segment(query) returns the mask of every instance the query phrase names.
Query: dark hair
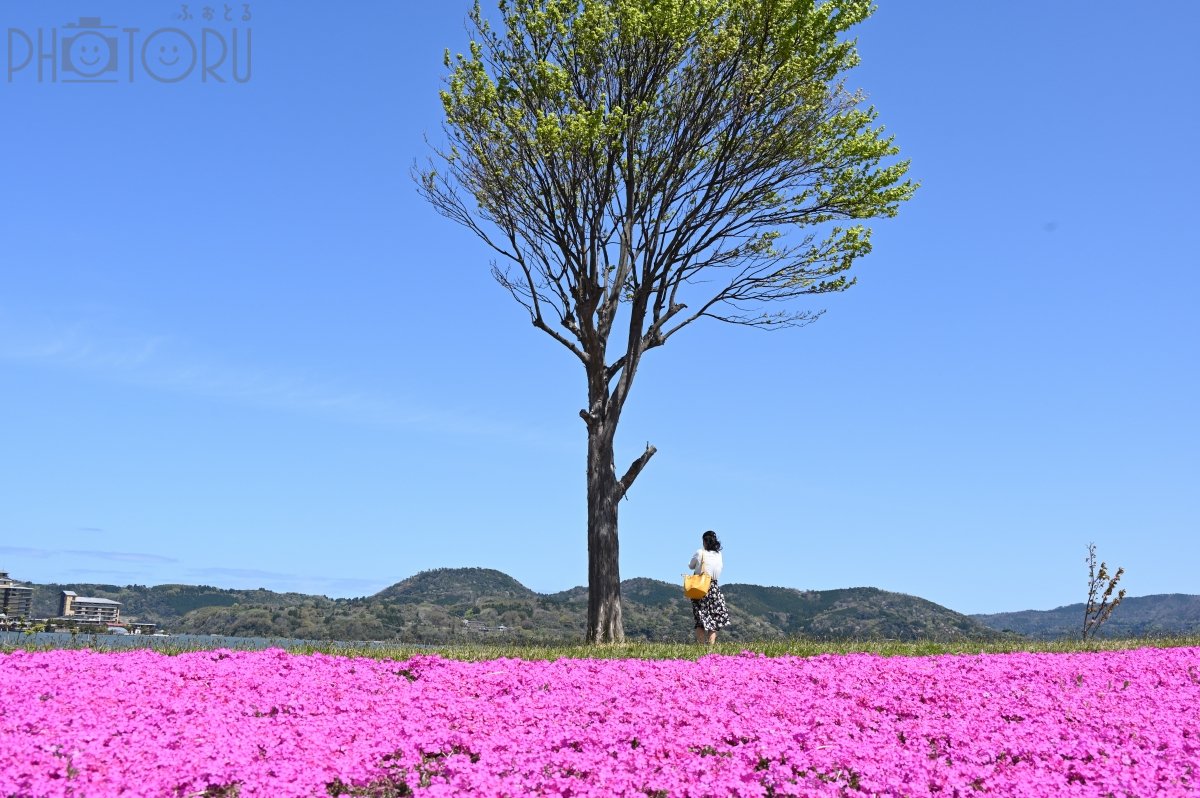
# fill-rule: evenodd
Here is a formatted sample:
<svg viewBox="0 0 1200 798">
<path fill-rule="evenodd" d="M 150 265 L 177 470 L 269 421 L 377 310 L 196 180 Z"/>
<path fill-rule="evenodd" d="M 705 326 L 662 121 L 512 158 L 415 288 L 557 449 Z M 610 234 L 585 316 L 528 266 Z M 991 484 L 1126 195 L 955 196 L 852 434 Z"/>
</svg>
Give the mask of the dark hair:
<svg viewBox="0 0 1200 798">
<path fill-rule="evenodd" d="M 711 530 L 704 532 L 702 539 L 703 545 L 705 550 L 715 552 L 720 552 L 722 547 L 715 532 Z"/>
</svg>

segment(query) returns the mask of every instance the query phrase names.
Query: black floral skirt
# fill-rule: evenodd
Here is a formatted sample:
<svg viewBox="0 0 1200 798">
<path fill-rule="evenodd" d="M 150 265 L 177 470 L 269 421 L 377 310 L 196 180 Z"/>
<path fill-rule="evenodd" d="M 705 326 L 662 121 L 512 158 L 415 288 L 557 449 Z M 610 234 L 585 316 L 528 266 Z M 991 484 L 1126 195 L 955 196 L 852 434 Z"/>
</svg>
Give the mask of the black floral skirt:
<svg viewBox="0 0 1200 798">
<path fill-rule="evenodd" d="M 730 620 L 724 597 L 716 581 L 714 579 L 707 594 L 704 598 L 692 601 L 692 609 L 695 628 L 702 628 L 706 631 L 713 632 L 728 625 Z"/>
</svg>

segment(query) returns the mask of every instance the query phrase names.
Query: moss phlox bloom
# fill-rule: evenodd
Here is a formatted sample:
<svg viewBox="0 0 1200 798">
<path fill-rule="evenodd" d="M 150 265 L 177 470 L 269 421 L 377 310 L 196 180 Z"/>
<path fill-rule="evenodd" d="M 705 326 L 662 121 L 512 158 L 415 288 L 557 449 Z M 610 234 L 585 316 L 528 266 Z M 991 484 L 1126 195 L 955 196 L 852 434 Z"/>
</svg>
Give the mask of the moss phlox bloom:
<svg viewBox="0 0 1200 798">
<path fill-rule="evenodd" d="M 0 796 L 26 798 L 90 796 L 237 796 L 408 795 L 716 796 L 1191 795 L 1200 787 L 1200 648 L 1146 649 L 1114 652 L 884 658 L 863 654 L 809 657 L 705 656 L 696 661 L 592 660 L 458 662 L 433 656 L 397 661 L 267 652 L 210 651 L 169 656 L 153 652 L 20 651 L 0 656 Z"/>
</svg>

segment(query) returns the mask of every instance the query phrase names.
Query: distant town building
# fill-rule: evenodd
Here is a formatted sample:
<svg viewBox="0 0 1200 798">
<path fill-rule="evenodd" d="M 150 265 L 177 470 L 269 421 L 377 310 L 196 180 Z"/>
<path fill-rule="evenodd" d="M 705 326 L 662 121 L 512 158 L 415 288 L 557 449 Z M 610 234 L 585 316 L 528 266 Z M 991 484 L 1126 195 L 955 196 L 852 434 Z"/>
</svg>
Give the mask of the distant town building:
<svg viewBox="0 0 1200 798">
<path fill-rule="evenodd" d="M 10 578 L 8 572 L 0 571 L 0 614 L 10 619 L 18 617 L 30 617 L 31 611 L 33 588 L 20 585 Z"/>
<path fill-rule="evenodd" d="M 69 618 L 88 623 L 110 623 L 119 621 L 121 602 L 103 598 L 87 597 L 80 597 L 74 591 L 64 590 L 61 595 L 59 617 Z"/>
</svg>

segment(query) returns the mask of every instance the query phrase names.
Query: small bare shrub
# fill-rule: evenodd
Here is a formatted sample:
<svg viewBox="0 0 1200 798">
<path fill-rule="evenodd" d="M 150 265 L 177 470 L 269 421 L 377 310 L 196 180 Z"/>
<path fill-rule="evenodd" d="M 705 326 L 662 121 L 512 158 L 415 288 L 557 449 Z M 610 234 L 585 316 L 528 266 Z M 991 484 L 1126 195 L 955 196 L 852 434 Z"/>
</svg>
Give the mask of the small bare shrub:
<svg viewBox="0 0 1200 798">
<path fill-rule="evenodd" d="M 1094 637 L 1100 626 L 1109 618 L 1126 594 L 1125 589 L 1121 589 L 1114 598 L 1113 593 L 1124 572 L 1124 568 L 1119 568 L 1110 578 L 1105 561 L 1101 561 L 1097 570 L 1096 545 L 1090 542 L 1087 547 L 1088 555 L 1086 559 L 1089 569 L 1088 593 L 1081 639 L 1085 641 Z"/>
</svg>

